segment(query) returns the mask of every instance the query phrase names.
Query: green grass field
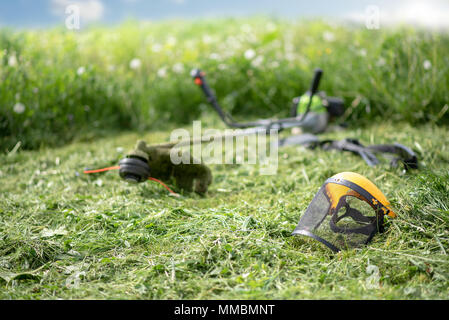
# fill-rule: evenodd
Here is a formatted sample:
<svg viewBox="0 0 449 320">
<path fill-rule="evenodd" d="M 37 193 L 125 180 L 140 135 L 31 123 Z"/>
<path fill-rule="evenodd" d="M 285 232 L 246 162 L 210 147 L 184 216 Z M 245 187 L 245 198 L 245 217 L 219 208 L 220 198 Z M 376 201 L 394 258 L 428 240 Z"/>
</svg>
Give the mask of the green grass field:
<svg viewBox="0 0 449 320">
<path fill-rule="evenodd" d="M 449 122 L 448 102 L 449 98 L 449 34 L 402 27 L 391 29 L 370 30 L 357 26 L 345 26 L 316 21 L 289 22 L 264 18 L 145 23 L 131 22 L 115 27 L 97 27 L 78 33 L 60 29 L 25 31 L 0 30 L 0 151 L 11 150 L 20 139 L 23 148 L 37 148 L 42 145 L 61 145 L 71 140 L 80 132 L 131 130 L 165 130 L 166 123 L 187 124 L 211 110 L 188 74 L 194 68 L 201 68 L 206 72 L 224 107 L 240 118 L 247 116 L 288 116 L 292 98 L 302 94 L 307 90 L 315 68 L 320 66 L 325 72 L 321 87 L 330 95 L 343 97 L 348 108 L 344 118 L 356 121 L 371 121 L 380 117 L 401 120 L 416 124 L 428 122 L 443 124 Z"/>
<path fill-rule="evenodd" d="M 447 299 L 449 283 L 449 207 L 447 195 L 449 191 L 448 145 L 440 143 L 447 138 L 447 130 L 430 125 L 415 127 L 406 124 L 394 125 L 390 123 L 326 135 L 336 137 L 358 137 L 366 143 L 385 143 L 396 141 L 411 146 L 419 152 L 422 169 L 404 174 L 400 168 L 391 169 L 387 161 L 375 168 L 368 167 L 360 158 L 348 153 L 313 151 L 298 147 L 280 149 L 279 170 L 277 176 L 260 176 L 257 167 L 249 165 L 212 165 L 214 181 L 207 196 L 203 198 L 193 194 L 185 194 L 179 198 L 172 197 L 160 186 L 150 182 L 138 185 L 128 185 L 121 180 L 116 172 L 88 176 L 81 173 L 84 167 L 95 168 L 115 164 L 140 137 L 150 141 L 166 141 L 170 132 L 155 132 L 141 136 L 136 133 L 126 133 L 111 137 L 74 143 L 61 148 L 26 151 L 1 156 L 2 168 L 0 174 L 0 299 L 87 299 L 304 299 Z M 377 235 L 368 246 L 334 254 L 314 241 L 290 236 L 300 217 L 324 180 L 335 173 L 349 170 L 359 172 L 373 181 L 387 196 L 398 213 L 398 218 L 388 220 L 386 232 Z"/>
<path fill-rule="evenodd" d="M 449 38 L 448 34 L 402 28 L 373 30 L 316 21 L 295 23 L 264 18 L 143 23 L 131 22 L 111 28 L 96 27 L 76 34 L 59 29 L 0 32 L 0 299 L 447 299 L 449 291 L 449 147 L 447 143 L 449 112 Z M 116 171 L 85 176 L 82 169 L 114 166 L 140 138 L 152 143 L 168 141 L 172 129 L 179 127 L 191 128 L 191 120 L 204 119 L 203 127 L 224 128 L 188 74 L 194 66 L 205 70 L 224 107 L 239 119 L 288 115 L 291 99 L 307 90 L 314 67 L 324 68 L 322 87 L 330 95 L 344 97 L 347 109 L 341 121 L 350 125 L 346 130 L 326 132 L 322 138 L 356 138 L 367 145 L 398 142 L 412 148 L 419 155 L 420 169 L 405 173 L 401 168 L 391 168 L 387 160 L 373 169 L 354 154 L 292 147 L 280 149 L 278 175 L 261 176 L 257 165 L 211 165 L 214 179 L 206 197 L 185 193 L 176 199 L 158 184 L 148 182 L 133 186 L 122 181 Z M 356 171 L 374 182 L 391 202 L 399 217 L 387 220 L 385 233 L 376 235 L 370 245 L 334 254 L 313 240 L 289 236 L 320 186 L 328 177 L 343 171 Z M 171 181 L 168 186 L 179 192 Z"/>
</svg>

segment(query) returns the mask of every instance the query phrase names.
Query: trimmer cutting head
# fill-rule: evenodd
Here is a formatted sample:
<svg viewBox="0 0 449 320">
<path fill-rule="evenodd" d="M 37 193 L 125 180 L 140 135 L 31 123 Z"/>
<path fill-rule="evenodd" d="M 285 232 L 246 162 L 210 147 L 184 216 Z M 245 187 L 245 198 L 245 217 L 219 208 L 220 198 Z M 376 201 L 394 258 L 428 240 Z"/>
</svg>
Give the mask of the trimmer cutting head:
<svg viewBox="0 0 449 320">
<path fill-rule="evenodd" d="M 150 168 L 147 161 L 139 157 L 134 156 L 130 156 L 120 160 L 119 165 L 120 166 L 119 173 L 121 178 L 130 183 L 139 183 L 148 180 L 150 173 Z"/>
</svg>

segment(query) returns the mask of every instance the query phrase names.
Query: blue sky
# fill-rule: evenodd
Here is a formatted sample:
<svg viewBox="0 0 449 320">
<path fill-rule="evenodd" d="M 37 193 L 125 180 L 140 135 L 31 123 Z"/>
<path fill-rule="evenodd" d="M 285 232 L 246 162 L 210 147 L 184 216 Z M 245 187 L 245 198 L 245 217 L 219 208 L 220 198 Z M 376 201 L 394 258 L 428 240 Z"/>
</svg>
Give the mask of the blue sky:
<svg viewBox="0 0 449 320">
<path fill-rule="evenodd" d="M 307 17 L 326 17 L 330 19 L 346 19 L 361 20 L 367 5 L 375 5 L 380 8 L 383 19 L 388 22 L 402 20 L 413 23 L 433 26 L 438 25 L 449 26 L 449 1 L 443 0 L 397 0 L 393 1 L 383 0 L 342 0 L 338 1 L 324 0 L 224 0 L 220 1 L 212 0 L 14 0 L 0 0 L 0 26 L 8 26 L 18 28 L 50 27 L 64 24 L 65 18 L 65 8 L 70 4 L 78 4 L 81 8 L 81 20 L 84 26 L 90 23 L 115 24 L 130 18 L 141 20 L 157 20 L 173 18 L 184 18 L 191 19 L 204 17 L 227 16 L 243 16 L 259 14 L 271 15 L 290 18 Z"/>
</svg>

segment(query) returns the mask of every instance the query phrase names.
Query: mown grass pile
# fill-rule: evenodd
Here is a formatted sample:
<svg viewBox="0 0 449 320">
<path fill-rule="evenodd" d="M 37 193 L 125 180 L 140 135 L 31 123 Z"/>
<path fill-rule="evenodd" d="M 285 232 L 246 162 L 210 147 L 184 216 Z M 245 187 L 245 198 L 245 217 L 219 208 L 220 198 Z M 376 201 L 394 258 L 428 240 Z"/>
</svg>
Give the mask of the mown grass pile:
<svg viewBox="0 0 449 320">
<path fill-rule="evenodd" d="M 215 21 L 142 23 L 130 22 L 117 27 L 97 27 L 77 33 L 64 30 L 0 31 L 0 299 L 112 298 L 187 299 L 292 299 L 315 298 L 377 299 L 447 299 L 449 286 L 449 151 L 447 141 L 449 70 L 449 35 L 442 33 L 406 28 L 367 30 L 360 27 L 313 21 L 296 23 L 262 18 L 242 20 L 226 19 Z M 224 107 L 239 119 L 288 115 L 291 99 L 307 90 L 315 66 L 325 70 L 321 88 L 331 95 L 344 97 L 347 108 L 342 120 L 352 125 L 347 130 L 328 132 L 323 138 L 356 138 L 366 144 L 399 142 L 417 151 L 421 169 L 404 173 L 401 168 L 391 168 L 386 160 L 372 169 L 353 154 L 292 147 L 280 149 L 278 175 L 263 176 L 255 165 L 212 165 L 214 180 L 206 197 L 185 193 L 179 198 L 172 197 L 161 186 L 149 182 L 137 185 L 124 184 L 116 172 L 84 176 L 83 169 L 113 166 L 141 138 L 152 144 L 169 140 L 171 129 L 201 117 L 204 129 L 222 126 L 189 76 L 190 69 L 199 67 L 205 70 Z M 320 186 L 329 177 L 341 171 L 356 171 L 374 182 L 392 203 L 399 217 L 386 220 L 386 232 L 376 235 L 369 245 L 335 254 L 311 239 L 289 236 Z"/>
<path fill-rule="evenodd" d="M 168 139 L 171 132 L 156 132 L 141 136 L 134 132 L 96 140 L 76 143 L 57 149 L 44 149 L 40 151 L 21 151 L 1 156 L 0 191 L 0 298 L 66 299 L 103 298 L 128 299 L 298 299 L 308 298 L 349 299 L 447 299 L 449 286 L 449 207 L 447 196 L 449 189 L 449 150 L 446 143 L 447 130 L 433 125 L 415 127 L 390 123 L 342 132 L 327 133 L 332 138 L 355 137 L 366 143 L 390 143 L 394 141 L 413 147 L 419 154 L 421 169 L 404 174 L 401 168 L 390 168 L 387 160 L 375 168 L 368 167 L 359 157 L 346 153 L 307 150 L 301 147 L 280 148 L 278 175 L 261 176 L 256 165 L 212 165 L 214 181 L 207 196 L 203 198 L 193 194 L 185 194 L 179 198 L 171 197 L 160 185 L 149 183 L 129 185 L 120 180 L 117 172 L 93 175 L 82 175 L 83 167 L 95 168 L 115 164 L 139 138 L 160 142 Z M 398 215 L 397 219 L 389 219 L 384 233 L 376 235 L 370 245 L 334 254 L 314 240 L 290 236 L 303 212 L 325 179 L 341 171 L 357 171 L 374 182 L 391 201 Z"/>
<path fill-rule="evenodd" d="M 2 151 L 9 150 L 20 140 L 23 148 L 35 148 L 41 145 L 57 145 L 68 141 L 80 133 L 132 129 L 146 130 L 165 127 L 166 123 L 187 123 L 209 109 L 197 87 L 193 83 L 189 75 L 190 69 L 199 67 L 205 70 L 225 108 L 237 116 L 287 116 L 292 98 L 306 92 L 314 68 L 318 66 L 325 70 L 322 88 L 332 95 L 343 97 L 349 107 L 344 118 L 363 121 L 387 117 L 417 123 L 428 121 L 443 123 L 449 119 L 448 107 L 449 95 L 449 38 L 447 34 L 408 28 L 369 30 L 361 27 L 338 25 L 314 21 L 290 22 L 264 18 L 242 19 L 203 20 L 197 22 L 177 21 L 150 23 L 129 22 L 118 27 L 96 27 L 80 32 L 73 32 L 61 29 L 25 31 L 0 30 L 0 144 Z"/>
</svg>

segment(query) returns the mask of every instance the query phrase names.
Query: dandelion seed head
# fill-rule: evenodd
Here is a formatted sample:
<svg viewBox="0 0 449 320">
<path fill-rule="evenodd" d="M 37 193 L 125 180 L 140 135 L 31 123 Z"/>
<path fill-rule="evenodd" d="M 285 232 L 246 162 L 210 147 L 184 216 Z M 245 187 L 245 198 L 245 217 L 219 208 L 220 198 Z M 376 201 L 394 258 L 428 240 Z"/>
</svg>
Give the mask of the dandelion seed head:
<svg viewBox="0 0 449 320">
<path fill-rule="evenodd" d="M 328 31 L 324 31 L 326 32 L 323 32 L 323 39 L 328 42 L 332 42 L 335 41 L 335 37 L 334 33 Z"/>
<path fill-rule="evenodd" d="M 17 64 L 17 59 L 14 53 L 13 55 L 9 56 L 8 61 L 8 65 L 11 67 L 15 67 Z"/>
<path fill-rule="evenodd" d="M 261 66 L 264 60 L 264 57 L 260 55 L 256 57 L 251 63 L 252 66 L 257 68 Z"/>
<path fill-rule="evenodd" d="M 157 76 L 163 78 L 165 78 L 167 74 L 167 68 L 165 67 L 160 68 L 157 72 Z"/>
<path fill-rule="evenodd" d="M 85 68 L 86 67 L 82 66 L 78 68 L 77 71 L 77 75 L 81 76 L 81 75 L 85 73 Z"/>
<path fill-rule="evenodd" d="M 173 65 L 172 70 L 176 73 L 183 73 L 184 71 L 184 65 L 181 63 L 177 63 Z"/>
<path fill-rule="evenodd" d="M 140 68 L 142 64 L 141 60 L 137 58 L 135 58 L 131 60 L 129 65 L 131 69 L 136 70 Z"/>
<path fill-rule="evenodd" d="M 25 110 L 26 109 L 25 105 L 19 102 L 15 104 L 13 108 L 13 111 L 18 114 L 22 114 Z"/>
<path fill-rule="evenodd" d="M 256 54 L 256 53 L 253 49 L 249 49 L 245 51 L 244 56 L 247 60 L 250 60 L 254 58 Z"/>
</svg>

